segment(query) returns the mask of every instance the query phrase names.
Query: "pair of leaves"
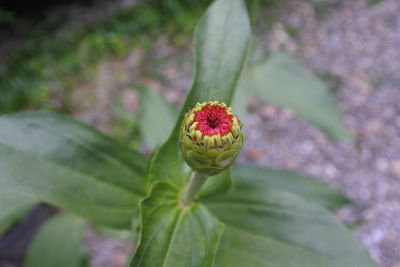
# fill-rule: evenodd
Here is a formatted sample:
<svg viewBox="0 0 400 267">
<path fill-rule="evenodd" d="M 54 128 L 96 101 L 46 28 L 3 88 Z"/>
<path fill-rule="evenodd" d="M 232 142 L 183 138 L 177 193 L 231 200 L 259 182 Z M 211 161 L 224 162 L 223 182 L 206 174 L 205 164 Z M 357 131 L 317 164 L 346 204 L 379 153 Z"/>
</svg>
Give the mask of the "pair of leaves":
<svg viewBox="0 0 400 267">
<path fill-rule="evenodd" d="M 217 245 L 224 228 L 223 224 L 213 217 L 207 209 L 202 204 L 194 204 L 190 206 L 186 206 L 180 203 L 179 194 L 179 190 L 167 183 L 159 183 L 154 186 L 151 196 L 141 203 L 142 228 L 140 241 L 134 258 L 130 266 L 203 266 L 212 267 L 217 249 Z"/>
</svg>

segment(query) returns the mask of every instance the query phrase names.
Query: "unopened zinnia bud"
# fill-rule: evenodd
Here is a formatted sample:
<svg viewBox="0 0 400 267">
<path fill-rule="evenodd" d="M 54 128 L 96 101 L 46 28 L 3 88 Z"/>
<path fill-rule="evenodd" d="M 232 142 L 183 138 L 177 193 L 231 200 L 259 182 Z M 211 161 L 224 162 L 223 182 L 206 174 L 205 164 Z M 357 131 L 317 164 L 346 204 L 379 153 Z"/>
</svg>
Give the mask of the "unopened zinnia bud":
<svg viewBox="0 0 400 267">
<path fill-rule="evenodd" d="M 244 137 L 241 130 L 242 125 L 237 116 L 232 113 L 232 109 L 224 103 L 220 103 L 216 101 L 209 101 L 211 102 L 198 103 L 186 113 L 181 125 L 180 136 L 180 143 L 182 153 L 186 162 L 195 171 L 210 176 L 218 174 L 228 167 L 233 164 L 243 144 Z"/>
</svg>

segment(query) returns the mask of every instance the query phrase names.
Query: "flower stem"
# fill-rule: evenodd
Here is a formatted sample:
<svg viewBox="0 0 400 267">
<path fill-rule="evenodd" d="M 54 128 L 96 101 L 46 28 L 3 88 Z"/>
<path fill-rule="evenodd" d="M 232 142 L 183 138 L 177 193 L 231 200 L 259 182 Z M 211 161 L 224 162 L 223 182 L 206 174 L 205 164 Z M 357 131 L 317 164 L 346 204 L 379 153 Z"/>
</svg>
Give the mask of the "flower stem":
<svg viewBox="0 0 400 267">
<path fill-rule="evenodd" d="M 202 186 L 205 182 L 207 180 L 208 176 L 200 173 L 199 172 L 195 172 L 191 180 L 187 186 L 182 199 L 184 204 L 187 205 L 192 203 L 197 193 L 198 193 Z"/>
</svg>

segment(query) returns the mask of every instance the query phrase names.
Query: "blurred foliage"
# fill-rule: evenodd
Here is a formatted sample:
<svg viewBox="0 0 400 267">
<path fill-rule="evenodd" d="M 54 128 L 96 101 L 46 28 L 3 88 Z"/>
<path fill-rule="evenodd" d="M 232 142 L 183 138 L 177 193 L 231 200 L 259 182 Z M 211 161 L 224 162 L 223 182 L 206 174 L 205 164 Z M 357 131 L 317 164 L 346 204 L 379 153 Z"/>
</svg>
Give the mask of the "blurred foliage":
<svg viewBox="0 0 400 267">
<path fill-rule="evenodd" d="M 147 90 L 143 89 L 145 90 L 141 90 L 141 100 L 142 106 L 141 110 L 140 129 L 141 135 L 147 146 L 152 150 L 166 141 L 168 137 L 168 135 L 172 130 L 175 122 L 178 116 L 178 112 L 174 108 L 168 104 L 166 100 L 161 93 L 154 90 Z M 158 121 L 155 125 L 154 121 Z"/>
<path fill-rule="evenodd" d="M 14 22 L 16 18 L 14 13 L 4 9 L 0 7 L 0 26 L 3 26 L 8 24 Z"/>
<path fill-rule="evenodd" d="M 372 6 L 380 3 L 384 1 L 385 0 L 369 0 L 368 2 L 368 6 Z"/>
<path fill-rule="evenodd" d="M 332 138 L 338 140 L 350 140 L 351 138 L 342 120 L 338 111 L 333 97 L 327 85 L 320 79 L 301 65 L 296 59 L 285 53 L 271 53 L 265 60 L 249 66 L 246 72 L 243 73 L 239 87 L 251 88 L 253 94 L 257 99 L 271 103 L 292 110 L 298 115 L 319 128 Z"/>
<path fill-rule="evenodd" d="M 57 31 L 50 31 L 47 26 L 40 25 L 31 32 L 20 46 L 4 57 L 0 64 L 0 113 L 19 110 L 29 107 L 44 106 L 51 96 L 53 87 L 62 88 L 63 100 L 61 110 L 68 110 L 68 101 L 73 85 L 91 71 L 101 59 L 111 56 L 122 56 L 133 46 L 144 47 L 148 46 L 156 36 L 165 33 L 172 36 L 183 34 L 189 35 L 202 11 L 207 1 L 164 1 L 159 0 L 121 9 L 111 16 L 102 20 L 74 31 L 70 31 L 60 35 Z"/>
<path fill-rule="evenodd" d="M 23 267 L 66 267 L 77 266 L 81 267 L 88 266 L 86 263 L 87 259 L 85 259 L 87 255 L 81 252 L 81 245 L 84 237 L 85 221 L 81 218 L 71 214 L 67 213 L 57 215 L 45 222 L 36 235 L 28 250 Z"/>
<path fill-rule="evenodd" d="M 37 203 L 37 201 L 22 195 L 16 193 L 16 192 L 12 191 L 7 188 L 0 188 L 0 235 L 10 228 L 14 224 L 24 218 L 28 213 Z"/>
<path fill-rule="evenodd" d="M 126 8 L 122 8 L 110 15 L 90 24 L 62 32 L 57 30 L 62 22 L 61 18 L 51 18 L 31 28 L 16 45 L 12 44 L 12 50 L 2 54 L 0 65 L 0 113 L 15 111 L 27 108 L 48 108 L 66 112 L 70 111 L 70 100 L 74 85 L 92 73 L 100 61 L 111 56 L 124 56 L 133 47 L 147 48 L 158 35 L 165 34 L 177 45 L 184 43 L 189 39 L 196 22 L 211 0 L 151 0 Z M 276 6 L 279 1 L 275 0 L 247 0 L 250 12 L 254 21 L 260 10 L 260 6 Z M 12 13 L 5 10 L 0 10 L 0 23 L 18 23 L 18 18 Z M 61 95 L 61 103 L 56 106 L 50 106 L 49 101 L 54 94 Z"/>
<path fill-rule="evenodd" d="M 115 120 L 110 130 L 109 134 L 119 141 L 119 143 L 126 147 L 133 149 L 137 149 L 139 146 L 141 140 L 140 135 L 140 129 L 138 119 L 135 115 L 130 112 L 128 112 L 123 108 L 122 99 L 122 95 L 117 95 L 116 98 L 111 101 L 111 108 L 112 114 Z"/>
</svg>

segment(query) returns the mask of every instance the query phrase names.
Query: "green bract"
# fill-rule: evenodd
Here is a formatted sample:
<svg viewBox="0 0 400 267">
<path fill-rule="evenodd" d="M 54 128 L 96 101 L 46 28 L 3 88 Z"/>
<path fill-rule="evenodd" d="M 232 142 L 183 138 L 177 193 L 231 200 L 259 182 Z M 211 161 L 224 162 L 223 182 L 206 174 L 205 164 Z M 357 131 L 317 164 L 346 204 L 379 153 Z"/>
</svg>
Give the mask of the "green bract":
<svg viewBox="0 0 400 267">
<path fill-rule="evenodd" d="M 232 109 L 224 103 L 220 103 L 216 101 L 198 103 L 186 113 L 182 122 L 179 136 L 181 151 L 187 164 L 195 171 L 209 176 L 216 175 L 220 173 L 233 164 L 242 147 L 244 138 L 243 134 L 241 130 L 242 126 L 236 115 L 232 114 Z"/>
</svg>

